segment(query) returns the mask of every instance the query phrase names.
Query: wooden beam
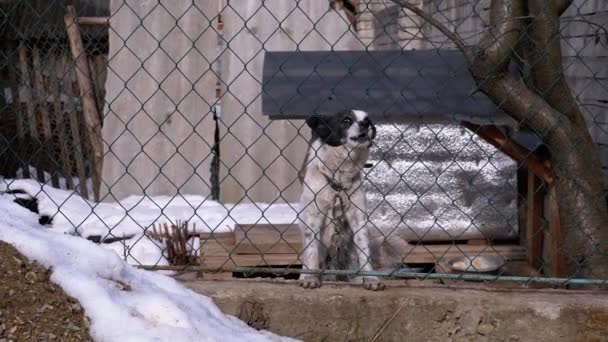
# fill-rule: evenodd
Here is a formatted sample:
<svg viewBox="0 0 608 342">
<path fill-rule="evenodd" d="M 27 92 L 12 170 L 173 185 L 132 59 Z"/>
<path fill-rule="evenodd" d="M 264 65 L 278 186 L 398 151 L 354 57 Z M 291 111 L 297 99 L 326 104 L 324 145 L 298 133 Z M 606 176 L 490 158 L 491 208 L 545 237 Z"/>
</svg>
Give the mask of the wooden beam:
<svg viewBox="0 0 608 342">
<path fill-rule="evenodd" d="M 31 139 L 34 144 L 34 150 L 29 152 L 33 152 L 32 155 L 35 164 L 38 182 L 44 182 L 44 171 L 39 164 L 40 159 L 38 156 L 37 149 L 39 148 L 40 136 L 38 130 L 38 125 L 35 113 L 35 108 L 32 93 L 33 88 L 31 78 L 29 67 L 29 62 L 26 47 L 24 44 L 20 44 L 18 50 L 20 73 L 19 92 L 18 96 L 20 101 L 24 104 Z M 26 174 L 29 174 L 29 161 L 24 167 L 28 169 Z M 20 109 L 22 104 L 17 104 Z"/>
<path fill-rule="evenodd" d="M 238 249 L 242 241 L 236 240 L 234 231 L 224 233 L 208 233 L 200 234 L 200 264 L 211 267 L 220 267 L 226 271 L 243 266 L 249 267 L 258 266 L 301 265 L 300 253 L 240 253 Z M 515 245 L 478 245 L 456 244 L 426 245 L 416 245 L 409 251 L 404 251 L 404 262 L 415 264 L 432 264 L 443 258 L 451 258 L 466 255 L 472 257 L 483 255 L 499 256 L 508 261 L 516 260 L 521 261 L 526 260 L 526 252 L 524 247 Z M 251 252 L 248 246 L 244 251 Z M 249 233 L 253 229 L 259 228 L 250 228 Z M 262 229 L 260 233 L 266 230 Z"/>
<path fill-rule="evenodd" d="M 68 118 L 69 126 L 66 130 L 70 134 L 67 136 L 72 138 L 73 155 L 78 177 L 80 179 L 78 192 L 84 198 L 89 199 L 89 195 L 87 185 L 87 177 L 85 163 L 85 158 L 83 146 L 82 136 L 80 128 L 80 122 L 75 97 L 77 93 L 77 85 L 74 84 L 75 76 L 74 68 L 69 66 L 68 57 L 67 55 L 62 55 L 61 59 L 66 74 L 63 84 L 65 93 L 67 97 L 65 105 Z"/>
<path fill-rule="evenodd" d="M 69 126 L 69 122 L 66 116 L 66 111 L 65 111 L 61 101 L 61 84 L 60 80 L 67 78 L 65 61 L 66 60 L 55 54 L 51 55 L 49 65 L 51 66 L 50 75 L 50 84 L 49 89 L 54 95 L 53 104 L 52 102 L 53 114 L 56 119 L 57 124 L 55 131 L 60 147 L 60 156 L 63 175 L 66 181 L 66 188 L 71 190 L 74 189 L 72 170 L 72 161 L 70 158 L 70 153 L 71 147 L 69 142 L 70 138 L 68 126 Z"/>
<path fill-rule="evenodd" d="M 49 167 L 48 171 L 51 176 L 52 187 L 59 188 L 59 178 L 56 171 L 59 166 L 57 163 L 52 146 L 53 141 L 53 137 L 47 100 L 47 95 L 45 88 L 40 52 L 37 47 L 33 47 L 32 52 L 32 60 L 34 79 L 35 104 L 37 108 L 37 117 L 39 118 L 42 125 L 42 131 L 41 138 L 44 144 L 42 153 L 46 154 L 42 157 L 46 161 L 45 166 Z"/>
<path fill-rule="evenodd" d="M 240 225 L 236 224 L 234 232 L 236 241 L 235 253 L 240 254 L 282 254 L 299 253 L 303 247 L 302 234 L 298 224 L 280 224 L 278 225 L 268 224 Z"/>
<path fill-rule="evenodd" d="M 553 183 L 553 177 L 550 169 L 536 154 L 520 144 L 504 135 L 497 127 L 491 125 L 483 126 L 464 121 L 460 123 L 468 129 L 476 134 L 484 140 L 512 158 L 519 163 L 529 168 L 539 177 L 549 184 Z"/>
<path fill-rule="evenodd" d="M 77 21 L 79 25 L 108 25 L 109 23 L 109 17 L 87 17 L 83 16 L 77 18 Z"/>
<path fill-rule="evenodd" d="M 20 87 L 16 70 L 10 69 L 8 73 L 9 77 L 10 87 L 12 95 L 12 104 L 16 118 L 16 122 L 18 141 L 17 152 L 18 164 L 22 171 L 23 177 L 30 178 L 27 160 L 27 151 L 26 138 L 28 134 L 27 131 L 26 121 L 23 116 L 24 114 L 21 109 L 21 103 L 19 91 Z M 15 50 L 17 49 L 11 44 L 12 48 Z"/>
<path fill-rule="evenodd" d="M 556 190 L 555 186 L 550 186 L 548 193 L 548 215 L 550 238 L 550 249 L 549 253 L 550 257 L 550 276 L 555 277 L 567 277 L 568 275 L 565 256 L 563 252 L 564 238 L 564 232 L 561 226 Z"/>
<path fill-rule="evenodd" d="M 526 209 L 526 223 L 525 230 L 527 258 L 528 265 L 537 270 L 541 270 L 542 265 L 543 229 L 544 225 L 544 191 L 542 187 L 542 181 L 528 168 L 527 182 Z"/>
<path fill-rule="evenodd" d="M 103 143 L 101 131 L 102 125 L 101 118 L 95 98 L 89 65 L 77 22 L 76 11 L 72 5 L 66 7 L 67 13 L 64 17 L 68 38 L 72 55 L 75 62 L 77 79 L 79 86 L 82 106 L 91 146 L 93 154 L 94 167 L 93 168 L 93 180 L 95 200 L 99 200 L 101 183 L 101 173 L 103 162 Z"/>
</svg>

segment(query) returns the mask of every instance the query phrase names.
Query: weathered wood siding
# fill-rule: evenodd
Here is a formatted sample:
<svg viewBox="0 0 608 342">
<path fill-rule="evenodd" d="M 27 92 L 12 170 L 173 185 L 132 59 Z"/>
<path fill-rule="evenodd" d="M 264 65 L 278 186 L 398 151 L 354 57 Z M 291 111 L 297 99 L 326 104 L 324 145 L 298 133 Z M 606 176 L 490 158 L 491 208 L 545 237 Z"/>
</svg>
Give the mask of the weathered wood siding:
<svg viewBox="0 0 608 342">
<path fill-rule="evenodd" d="M 217 58 L 217 34 L 213 26 L 217 21 L 218 1 L 196 0 L 162 1 L 158 2 L 138 1 L 125 6 L 123 0 L 111 0 L 109 64 L 106 88 L 103 135 L 105 151 L 102 192 L 107 200 L 145 193 L 149 195 L 207 194 L 211 191 L 209 183 L 210 175 L 209 168 L 214 125 L 211 110 L 215 100 L 216 75 L 211 71 L 211 62 Z"/>
<path fill-rule="evenodd" d="M 221 76 L 223 89 L 222 103 L 221 177 L 221 201 L 226 202 L 249 201 L 281 202 L 286 201 L 297 201 L 300 191 L 298 172 L 305 154 L 310 133 L 302 121 L 269 121 L 261 112 L 262 75 L 264 51 L 329 50 L 359 50 L 364 48 L 354 32 L 350 31 L 348 23 L 341 12 L 329 10 L 328 2 L 316 0 L 277 0 L 261 2 L 257 0 L 238 0 L 223 8 L 225 48 L 222 53 L 222 72 Z"/>
</svg>

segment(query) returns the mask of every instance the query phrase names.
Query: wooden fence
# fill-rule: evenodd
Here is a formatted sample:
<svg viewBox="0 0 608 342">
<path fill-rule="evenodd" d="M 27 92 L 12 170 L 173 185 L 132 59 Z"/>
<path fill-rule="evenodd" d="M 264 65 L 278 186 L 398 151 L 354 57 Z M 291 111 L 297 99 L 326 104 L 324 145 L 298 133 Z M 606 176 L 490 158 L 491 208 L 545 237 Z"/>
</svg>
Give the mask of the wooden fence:
<svg viewBox="0 0 608 342">
<path fill-rule="evenodd" d="M 3 168 L 14 171 L 14 176 L 26 178 L 35 178 L 42 182 L 48 182 L 55 187 L 78 191 L 84 198 L 94 199 L 92 147 L 82 107 L 80 88 L 77 81 L 75 62 L 68 46 L 54 45 L 50 46 L 42 41 L 22 41 L 15 49 L 5 74 L 8 79 L 8 87 L 4 89 L 6 104 L 3 115 L 14 125 L 4 128 L 5 132 L 14 127 L 13 136 L 17 139 L 8 139 L 13 157 L 8 162 L 12 164 Z M 106 56 L 102 54 L 90 54 L 86 56 L 91 70 L 96 104 L 102 104 L 105 94 L 104 87 L 106 68 Z M 6 132 L 4 136 L 11 136 L 11 132 Z"/>
</svg>

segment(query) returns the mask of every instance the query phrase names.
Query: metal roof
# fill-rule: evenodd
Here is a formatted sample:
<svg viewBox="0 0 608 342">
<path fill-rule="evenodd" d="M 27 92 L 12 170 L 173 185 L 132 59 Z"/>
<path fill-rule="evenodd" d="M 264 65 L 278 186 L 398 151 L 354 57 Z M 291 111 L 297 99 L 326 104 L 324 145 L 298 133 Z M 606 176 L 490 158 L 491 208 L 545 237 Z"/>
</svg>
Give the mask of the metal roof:
<svg viewBox="0 0 608 342">
<path fill-rule="evenodd" d="M 494 103 L 481 92 L 474 92 L 476 85 L 467 67 L 464 57 L 458 50 L 435 50 L 383 51 L 297 51 L 265 52 L 263 72 L 262 113 L 273 119 L 288 119 L 303 118 L 312 114 L 330 113 L 346 109 L 360 109 L 366 111 L 377 120 L 400 121 L 416 118 L 432 120 L 466 120 L 482 124 L 508 121 L 507 116 L 498 110 Z"/>
</svg>

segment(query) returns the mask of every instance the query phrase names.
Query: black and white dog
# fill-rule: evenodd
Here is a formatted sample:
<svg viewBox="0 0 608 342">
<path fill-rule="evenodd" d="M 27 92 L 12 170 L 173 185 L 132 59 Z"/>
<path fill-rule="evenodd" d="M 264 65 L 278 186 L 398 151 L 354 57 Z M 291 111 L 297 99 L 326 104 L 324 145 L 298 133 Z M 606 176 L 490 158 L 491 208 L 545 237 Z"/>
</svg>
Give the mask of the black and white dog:
<svg viewBox="0 0 608 342">
<path fill-rule="evenodd" d="M 340 112 L 326 116 L 312 116 L 305 121 L 312 130 L 313 138 L 309 153 L 301 198 L 301 226 L 304 237 L 304 245 L 301 257 L 304 270 L 322 270 L 327 268 L 329 262 L 337 263 L 339 268 L 347 267 L 358 271 L 372 271 L 369 233 L 367 227 L 367 217 L 366 198 L 362 188 L 361 171 L 368 159 L 369 149 L 377 131 L 366 112 L 356 110 Z M 321 284 L 320 275 L 301 273 L 300 284 L 305 288 L 318 288 Z M 359 278 L 365 288 L 371 290 L 382 290 L 384 286 L 377 277 L 365 276 Z"/>
</svg>

